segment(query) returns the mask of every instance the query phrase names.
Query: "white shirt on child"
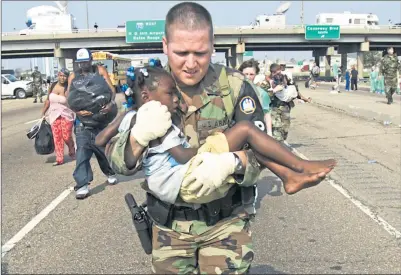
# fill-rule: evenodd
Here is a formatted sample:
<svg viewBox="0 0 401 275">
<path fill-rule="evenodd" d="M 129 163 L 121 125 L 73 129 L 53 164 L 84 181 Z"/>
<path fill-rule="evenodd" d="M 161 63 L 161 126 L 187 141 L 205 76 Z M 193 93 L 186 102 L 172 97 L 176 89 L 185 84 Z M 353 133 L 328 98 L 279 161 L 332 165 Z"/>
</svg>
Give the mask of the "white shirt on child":
<svg viewBox="0 0 401 275">
<path fill-rule="evenodd" d="M 183 165 L 176 162 L 172 155 L 168 153 L 168 150 L 179 145 L 183 145 L 186 149 L 190 147 L 184 135 L 181 135 L 181 131 L 173 124 L 173 129 L 165 138 L 162 144 L 158 145 L 159 146 L 149 148 L 147 154 L 144 158 L 142 164 L 148 186 L 151 192 L 163 201 L 170 203 L 174 203 L 179 193 L 182 181 L 189 166 L 189 162 Z M 136 115 L 136 111 L 132 110 L 127 113 L 120 124 L 118 130 L 119 133 L 129 130 L 132 118 Z"/>
<path fill-rule="evenodd" d="M 142 164 L 149 189 L 163 201 L 170 203 L 174 203 L 179 193 L 184 176 L 189 166 L 189 161 L 185 164 L 178 163 L 168 151 L 170 149 L 180 145 L 184 146 L 184 148 L 189 148 L 190 146 L 186 139 L 185 135 L 182 134 L 178 127 L 172 124 L 173 130 L 166 135 L 163 141 L 160 145 L 153 147 L 149 147 L 148 154 L 144 159 Z"/>
</svg>

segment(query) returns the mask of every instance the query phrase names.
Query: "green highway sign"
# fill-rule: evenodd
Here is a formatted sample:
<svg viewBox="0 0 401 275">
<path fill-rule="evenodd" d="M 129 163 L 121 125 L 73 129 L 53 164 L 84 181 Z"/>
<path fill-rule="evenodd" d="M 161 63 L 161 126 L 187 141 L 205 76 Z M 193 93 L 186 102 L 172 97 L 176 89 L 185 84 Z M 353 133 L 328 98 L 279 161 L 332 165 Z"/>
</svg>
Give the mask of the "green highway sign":
<svg viewBox="0 0 401 275">
<path fill-rule="evenodd" d="M 340 26 L 338 25 L 306 25 L 305 28 L 305 39 L 308 40 L 333 40 L 340 39 Z"/>
<path fill-rule="evenodd" d="M 243 55 L 245 57 L 252 57 L 253 55 L 253 51 L 245 51 Z"/>
<path fill-rule="evenodd" d="M 141 20 L 139 21 L 126 21 L 126 43 L 144 43 L 157 42 L 161 42 L 164 35 L 165 27 L 165 20 Z"/>
</svg>

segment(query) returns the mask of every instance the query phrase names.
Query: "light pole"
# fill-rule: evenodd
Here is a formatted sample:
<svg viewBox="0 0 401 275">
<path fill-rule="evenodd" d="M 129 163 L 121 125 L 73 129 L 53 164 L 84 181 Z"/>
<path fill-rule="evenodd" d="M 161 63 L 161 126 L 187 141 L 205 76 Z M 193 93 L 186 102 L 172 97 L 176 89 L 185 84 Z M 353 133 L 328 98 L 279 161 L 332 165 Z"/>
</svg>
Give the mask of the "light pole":
<svg viewBox="0 0 401 275">
<path fill-rule="evenodd" d="M 303 13 L 304 7 L 304 1 L 301 1 L 301 24 L 303 27 L 304 23 L 304 19 L 303 21 L 304 17 L 304 11 Z"/>
<path fill-rule="evenodd" d="M 87 26 L 88 31 L 89 29 L 89 21 L 88 16 L 89 18 L 88 13 L 88 1 L 87 0 L 85 1 L 86 3 L 86 12 Z"/>
</svg>

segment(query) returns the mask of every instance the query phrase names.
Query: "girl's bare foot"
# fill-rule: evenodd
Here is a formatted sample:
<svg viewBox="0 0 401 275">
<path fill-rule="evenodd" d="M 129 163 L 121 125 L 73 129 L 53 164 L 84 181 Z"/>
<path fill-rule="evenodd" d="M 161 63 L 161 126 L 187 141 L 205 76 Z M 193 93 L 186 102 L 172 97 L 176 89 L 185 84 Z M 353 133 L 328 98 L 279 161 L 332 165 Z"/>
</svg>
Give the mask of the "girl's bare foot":
<svg viewBox="0 0 401 275">
<path fill-rule="evenodd" d="M 331 168 L 327 168 L 322 171 L 317 173 L 310 174 L 304 173 L 300 173 L 294 172 L 287 176 L 287 179 L 283 181 L 284 188 L 287 194 L 294 194 L 298 192 L 303 189 L 310 187 L 315 186 L 325 179 L 325 176 L 333 169 Z"/>
<path fill-rule="evenodd" d="M 331 169 L 335 167 L 337 163 L 336 160 L 332 159 L 327 159 L 329 160 L 315 161 L 303 161 L 303 165 L 302 163 L 303 168 L 301 171 L 297 171 L 297 172 L 301 172 L 309 174 L 313 174 L 318 173 L 324 171 L 328 168 L 332 168 Z"/>
</svg>

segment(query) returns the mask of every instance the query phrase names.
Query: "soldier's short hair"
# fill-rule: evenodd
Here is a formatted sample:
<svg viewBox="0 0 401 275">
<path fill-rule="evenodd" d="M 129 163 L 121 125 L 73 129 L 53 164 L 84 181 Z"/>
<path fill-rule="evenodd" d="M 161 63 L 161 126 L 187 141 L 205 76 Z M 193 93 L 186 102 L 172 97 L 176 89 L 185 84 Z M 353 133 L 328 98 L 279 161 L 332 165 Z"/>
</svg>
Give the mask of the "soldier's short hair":
<svg viewBox="0 0 401 275">
<path fill-rule="evenodd" d="M 258 73 L 259 75 L 260 68 L 259 70 L 259 65 L 258 61 L 254 60 L 255 59 L 252 59 L 245 61 L 240 65 L 241 66 L 237 69 L 242 72 L 244 69 L 249 68 L 254 68 L 257 75 Z"/>
<path fill-rule="evenodd" d="M 191 2 L 182 2 L 172 7 L 167 14 L 166 18 L 165 27 L 165 35 L 168 41 L 169 34 L 171 31 L 170 27 L 173 25 L 183 27 L 188 30 L 198 30 L 202 29 L 206 27 L 209 29 L 209 34 L 212 41 L 213 37 L 213 27 L 212 18 L 209 12 L 201 5 L 197 3 Z"/>
</svg>

